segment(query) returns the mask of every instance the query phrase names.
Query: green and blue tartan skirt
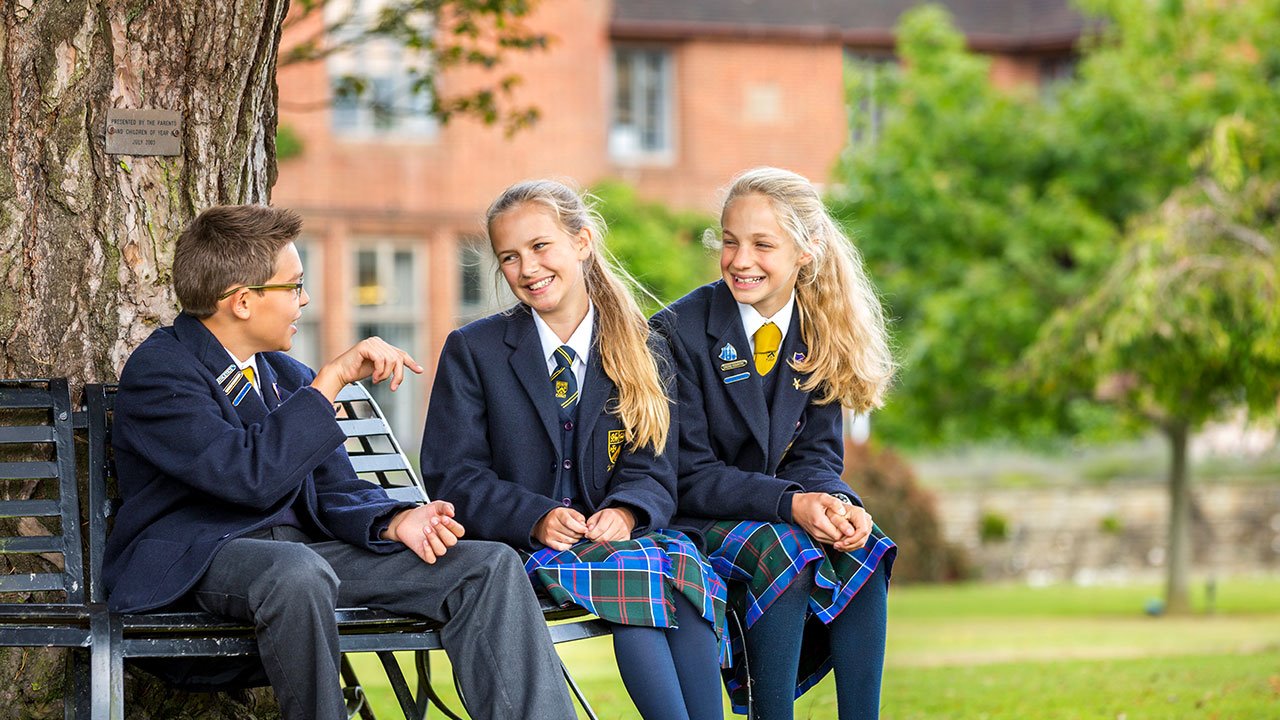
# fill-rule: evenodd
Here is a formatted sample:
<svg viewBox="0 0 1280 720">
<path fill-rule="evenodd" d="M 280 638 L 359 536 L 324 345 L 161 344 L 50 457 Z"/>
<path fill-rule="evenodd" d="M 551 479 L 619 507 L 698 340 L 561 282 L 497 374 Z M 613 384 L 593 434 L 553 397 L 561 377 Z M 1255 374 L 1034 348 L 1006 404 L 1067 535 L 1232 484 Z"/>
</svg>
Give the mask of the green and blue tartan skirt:
<svg viewBox="0 0 1280 720">
<path fill-rule="evenodd" d="M 885 563 L 884 578 L 888 581 L 897 546 L 875 525 L 865 547 L 849 553 L 839 552 L 816 541 L 797 525 L 753 521 L 720 521 L 713 524 L 705 536 L 712 568 L 728 583 L 730 603 L 749 628 L 801 573 L 808 564 L 816 562 L 813 590 L 810 597 L 796 690 L 797 698 L 823 678 L 832 669 L 826 626 L 839 614 L 873 574 L 880 563 Z M 735 712 L 745 713 L 747 709 L 747 683 L 744 641 L 737 626 L 732 626 L 729 633 L 733 663 L 724 672 L 726 686 Z"/>
<path fill-rule="evenodd" d="M 631 540 L 614 542 L 581 541 L 563 552 L 548 548 L 531 553 L 521 552 L 526 572 L 534 583 L 541 586 L 555 602 L 562 606 L 574 604 L 603 619 L 617 624 L 672 628 L 676 623 L 672 592 L 681 592 L 713 627 L 720 642 L 721 663 L 727 665 L 730 658 L 725 616 L 727 587 L 689 537 L 677 531 L 658 530 Z"/>
</svg>

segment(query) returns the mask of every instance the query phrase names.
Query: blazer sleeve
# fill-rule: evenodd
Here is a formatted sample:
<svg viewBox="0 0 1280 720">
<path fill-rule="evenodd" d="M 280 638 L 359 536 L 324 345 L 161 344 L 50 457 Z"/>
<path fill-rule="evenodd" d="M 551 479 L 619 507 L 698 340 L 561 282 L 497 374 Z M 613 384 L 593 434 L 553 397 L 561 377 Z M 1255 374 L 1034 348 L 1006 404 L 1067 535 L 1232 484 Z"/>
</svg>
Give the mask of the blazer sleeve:
<svg viewBox="0 0 1280 720">
<path fill-rule="evenodd" d="M 415 507 L 416 503 L 393 500 L 383 488 L 358 476 L 344 447 L 338 446 L 312 473 L 316 496 L 316 511 L 321 521 L 339 540 L 374 552 L 387 553 L 403 549 L 404 545 L 398 541 L 381 539 L 380 534 L 388 526 L 392 516 L 397 512 Z M 308 368 L 305 381 L 308 386 L 314 375 Z"/>
<path fill-rule="evenodd" d="M 805 423 L 778 467 L 777 477 L 795 482 L 802 487 L 803 492 L 845 493 L 858 505 L 862 504 L 861 498 L 840 477 L 843 469 L 843 419 L 840 403 L 833 402 L 826 405 L 809 404 L 805 409 Z M 786 522 L 791 522 L 789 503 L 784 502 L 779 507 L 779 514 Z"/>
<path fill-rule="evenodd" d="M 237 418 L 229 419 L 211 391 L 211 385 L 193 366 L 191 359 L 153 350 L 138 358 L 136 351 L 122 376 L 113 426 L 118 443 L 148 460 L 160 473 L 221 501 L 263 512 L 297 490 L 307 476 L 340 447 L 345 439 L 330 402 L 319 392 L 306 386 L 293 394 L 260 421 L 245 427 Z"/>
<path fill-rule="evenodd" d="M 669 400 L 670 423 L 665 444 L 660 455 L 650 446 L 623 454 L 601 507 L 624 505 L 636 511 L 636 524 L 632 534 L 636 536 L 668 526 L 676 509 L 677 483 L 675 458 L 679 450 L 677 405 Z M 673 400 L 676 387 L 665 342 L 659 340 L 650 346 L 663 378 L 667 398 Z"/>
<path fill-rule="evenodd" d="M 792 480 L 740 469 L 726 463 L 715 455 L 711 446 L 703 394 L 694 363 L 675 328 L 659 320 L 659 330 L 666 337 L 676 366 L 680 416 L 678 427 L 679 444 L 678 459 L 678 497 L 680 514 L 708 518 L 738 520 L 784 521 L 777 513 L 783 493 L 803 490 L 803 486 Z"/>
<path fill-rule="evenodd" d="M 544 515 L 559 505 L 553 499 L 533 492 L 517 483 L 499 478 L 493 468 L 491 443 L 486 430 L 488 409 L 479 372 L 465 335 L 456 329 L 447 337 L 437 369 L 426 420 L 420 455 L 423 480 L 433 497 L 454 503 L 460 523 L 481 539 L 498 540 L 520 548 L 530 549 L 533 528 Z"/>
</svg>

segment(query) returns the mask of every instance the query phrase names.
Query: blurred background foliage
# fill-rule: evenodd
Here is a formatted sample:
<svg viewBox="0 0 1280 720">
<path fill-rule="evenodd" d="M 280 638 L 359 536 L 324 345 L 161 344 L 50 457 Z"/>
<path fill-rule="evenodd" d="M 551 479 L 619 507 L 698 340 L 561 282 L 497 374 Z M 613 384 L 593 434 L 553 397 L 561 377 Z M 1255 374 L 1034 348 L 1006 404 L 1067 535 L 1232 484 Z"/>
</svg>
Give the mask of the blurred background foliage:
<svg viewBox="0 0 1280 720">
<path fill-rule="evenodd" d="M 995 88 L 988 80 L 989 61 L 968 51 L 944 9 L 927 5 L 905 15 L 898 31 L 901 65 L 887 69 L 873 88 L 886 115 L 874 149 L 842 158 L 830 199 L 862 250 L 894 318 L 904 371 L 891 403 L 876 416 L 876 435 L 892 443 L 914 446 L 948 444 L 977 439 L 1041 440 L 1069 433 L 1108 438 L 1138 429 L 1143 418 L 1120 413 L 1095 392 L 1098 382 L 1124 368 L 1127 361 L 1114 355 L 1094 366 L 1078 362 L 1093 347 L 1065 334 L 1065 316 L 1049 322 L 1062 308 L 1074 308 L 1125 265 L 1134 244 L 1162 243 L 1177 233 L 1151 231 L 1160 206 L 1176 196 L 1181 204 L 1231 206 L 1232 221 L 1274 239 L 1265 179 L 1276 177 L 1280 126 L 1280 4 L 1273 0 L 1245 3 L 1088 1 L 1083 8 L 1099 18 L 1074 77 L 1023 95 Z M 1242 351 L 1239 334 L 1205 331 L 1182 340 L 1194 347 L 1216 342 L 1223 356 Z M 1279 385 L 1274 368 L 1255 368 L 1249 381 L 1274 400 Z M 1230 176 L 1236 184 L 1215 183 L 1228 199 L 1214 202 L 1200 184 L 1207 178 Z M 1130 280 L 1111 286 L 1134 301 L 1151 288 Z M 1245 378 L 1235 371 L 1222 384 L 1244 388 Z M 870 89 L 851 83 L 851 104 Z M 1203 277 L 1202 292 L 1213 294 L 1212 280 Z M 1153 352 L 1133 346 L 1127 357 Z M 1258 266 L 1275 264 L 1255 255 Z M 1257 345 L 1274 345 L 1274 334 Z"/>
<path fill-rule="evenodd" d="M 673 210 L 662 204 L 640 199 L 633 188 L 625 183 L 610 181 L 595 185 L 590 191 L 599 201 L 599 209 L 607 225 L 606 247 L 633 276 L 651 296 L 643 306 L 647 314 L 651 314 L 695 288 L 717 278 L 719 274 L 716 256 L 701 243 L 704 231 L 717 225 L 717 220 L 710 215 Z"/>
</svg>

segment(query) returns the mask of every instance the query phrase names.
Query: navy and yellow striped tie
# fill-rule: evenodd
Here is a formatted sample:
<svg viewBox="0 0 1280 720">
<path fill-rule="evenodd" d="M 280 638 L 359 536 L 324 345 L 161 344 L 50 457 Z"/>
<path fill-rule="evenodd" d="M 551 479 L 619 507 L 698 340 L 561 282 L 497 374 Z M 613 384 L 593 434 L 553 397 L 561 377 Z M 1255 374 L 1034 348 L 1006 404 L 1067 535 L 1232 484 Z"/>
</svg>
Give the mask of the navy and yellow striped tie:
<svg viewBox="0 0 1280 720">
<path fill-rule="evenodd" d="M 576 357 L 574 350 L 565 344 L 554 350 L 553 356 L 556 366 L 551 375 L 552 386 L 555 399 L 559 406 L 561 416 L 571 417 L 574 413 L 579 394 L 576 378 L 572 365 Z"/>
</svg>

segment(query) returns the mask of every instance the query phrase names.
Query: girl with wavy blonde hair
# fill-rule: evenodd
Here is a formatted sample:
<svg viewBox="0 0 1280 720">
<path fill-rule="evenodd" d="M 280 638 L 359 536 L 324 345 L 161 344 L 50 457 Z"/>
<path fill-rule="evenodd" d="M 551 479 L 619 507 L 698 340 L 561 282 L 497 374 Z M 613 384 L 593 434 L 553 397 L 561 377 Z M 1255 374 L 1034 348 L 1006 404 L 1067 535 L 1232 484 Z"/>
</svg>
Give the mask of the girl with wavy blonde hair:
<svg viewBox="0 0 1280 720">
<path fill-rule="evenodd" d="M 675 445 L 670 395 L 674 380 L 663 342 L 651 343 L 648 323 L 628 289 L 629 278 L 613 266 L 602 245 L 604 222 L 578 192 L 557 181 L 539 180 L 513 184 L 490 205 L 485 222 L 500 272 L 519 304 L 450 333 L 442 352 L 429 406 L 421 458 L 424 479 L 432 496 L 452 502 L 470 537 L 507 542 L 521 552 L 531 579 L 561 605 L 576 604 L 613 624 L 613 642 L 622 678 L 642 718 L 722 718 L 717 669 L 728 656 L 724 630 L 725 587 L 690 537 L 665 529 L 676 507 Z"/>
<path fill-rule="evenodd" d="M 742 591 L 730 593 L 745 627 L 734 647 L 745 649 L 725 678 L 735 710 L 768 720 L 792 718 L 794 699 L 834 668 L 840 719 L 877 717 L 885 635 L 887 583 L 896 547 L 874 524 L 857 494 L 843 481 L 842 405 L 862 413 L 881 406 L 895 371 L 882 307 L 855 248 L 840 230 L 808 179 L 786 170 L 764 167 L 742 173 L 731 182 L 721 212 L 721 231 L 707 242 L 720 251 L 721 280 L 697 289 L 658 314 L 652 322 L 667 340 L 678 371 L 679 409 L 678 512 L 671 526 L 698 538 L 723 580 Z"/>
</svg>

